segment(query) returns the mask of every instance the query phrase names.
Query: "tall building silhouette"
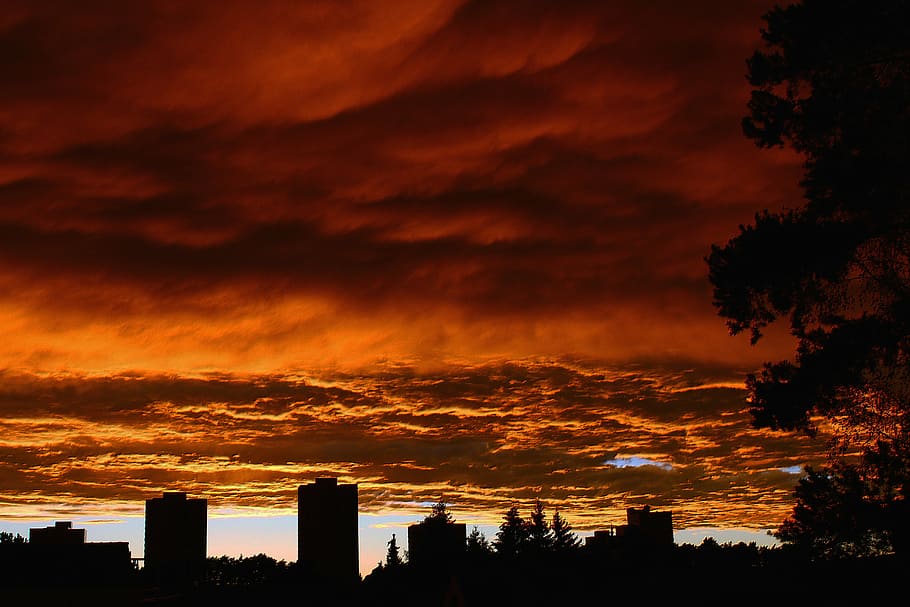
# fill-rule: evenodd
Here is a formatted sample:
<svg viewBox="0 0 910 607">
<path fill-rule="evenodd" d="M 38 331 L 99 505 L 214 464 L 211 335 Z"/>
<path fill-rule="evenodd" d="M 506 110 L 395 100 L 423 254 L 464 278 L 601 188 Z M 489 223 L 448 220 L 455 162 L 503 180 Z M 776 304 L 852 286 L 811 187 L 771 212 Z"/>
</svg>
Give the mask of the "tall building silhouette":
<svg viewBox="0 0 910 607">
<path fill-rule="evenodd" d="M 178 581 L 196 576 L 201 573 L 205 563 L 207 545 L 207 501 L 203 499 L 188 499 L 185 492 L 165 492 L 162 497 L 147 500 L 145 508 L 145 568 L 161 579 Z"/>
<path fill-rule="evenodd" d="M 667 551 L 675 545 L 673 532 L 672 515 L 671 511 L 659 512 L 652 511 L 647 505 L 640 509 L 627 508 L 627 524 L 604 530 L 595 531 L 593 536 L 585 538 L 585 546 L 602 557 L 621 559 L 632 557 L 660 557 L 666 555 Z"/>
<path fill-rule="evenodd" d="M 618 528 L 617 533 L 654 546 L 665 546 L 674 544 L 672 517 L 672 512 L 654 512 L 647 505 L 640 509 L 627 508 L 627 525 Z"/>
<path fill-rule="evenodd" d="M 357 484 L 338 484 L 337 478 L 317 478 L 314 483 L 301 485 L 298 490 L 298 561 L 306 570 L 323 577 L 344 580 L 356 579 L 359 574 L 358 509 Z"/>
</svg>

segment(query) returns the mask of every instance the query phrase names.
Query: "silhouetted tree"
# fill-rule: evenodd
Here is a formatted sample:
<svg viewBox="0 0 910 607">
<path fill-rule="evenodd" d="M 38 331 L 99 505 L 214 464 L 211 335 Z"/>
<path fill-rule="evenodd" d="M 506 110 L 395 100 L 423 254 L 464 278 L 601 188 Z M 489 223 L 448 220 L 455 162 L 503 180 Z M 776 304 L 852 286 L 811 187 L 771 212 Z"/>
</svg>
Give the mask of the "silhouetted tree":
<svg viewBox="0 0 910 607">
<path fill-rule="evenodd" d="M 533 551 L 539 553 L 548 552 L 552 547 L 552 534 L 547 521 L 543 505 L 538 497 L 535 502 L 528 524 L 528 547 Z"/>
<path fill-rule="evenodd" d="M 475 525 L 466 539 L 466 550 L 469 557 L 478 558 L 482 558 L 491 555 L 494 550 L 485 536 Z"/>
<path fill-rule="evenodd" d="M 706 571 L 719 571 L 723 568 L 726 572 L 753 573 L 759 572 L 759 568 L 767 566 L 770 559 L 769 552 L 781 552 L 780 546 L 770 547 L 760 547 L 754 542 L 747 543 L 741 542 L 736 543 L 728 542 L 720 544 L 714 538 L 709 536 L 703 539 L 702 543 L 697 547 L 690 544 L 681 544 L 676 547 L 674 561 L 677 567 L 697 568 Z"/>
<path fill-rule="evenodd" d="M 386 567 L 393 568 L 399 568 L 403 563 L 399 552 L 399 548 L 397 544 L 396 535 L 393 533 L 391 538 L 387 544 L 388 548 L 385 563 Z"/>
<path fill-rule="evenodd" d="M 828 469 L 816 470 L 808 467 L 806 477 L 800 480 L 796 490 L 797 504 L 792 515 L 784 522 L 775 534 L 781 540 L 792 544 L 809 555 L 826 559 L 863 556 L 885 552 L 889 546 L 888 538 L 881 529 L 880 518 L 882 514 L 880 506 L 866 498 L 873 492 L 856 468 L 842 463 L 836 463 Z"/>
<path fill-rule="evenodd" d="M 699 549 L 708 552 L 716 552 L 720 550 L 720 545 L 713 536 L 708 536 L 702 539 L 702 543 L 699 545 Z"/>
<path fill-rule="evenodd" d="M 580 540 L 574 533 L 571 526 L 560 514 L 557 509 L 553 515 L 550 527 L 552 532 L 552 544 L 554 551 L 562 553 L 577 549 L 580 545 Z"/>
<path fill-rule="evenodd" d="M 447 509 L 447 504 L 441 500 L 433 505 L 431 509 L 431 513 L 424 518 L 424 523 L 437 524 L 449 524 L 454 522 L 454 518 Z"/>
<path fill-rule="evenodd" d="M 873 447 L 865 450 L 860 469 L 869 489 L 867 499 L 874 503 L 878 512 L 878 529 L 883 529 L 891 548 L 902 555 L 910 554 L 910 487 L 910 449 L 895 448 L 894 442 L 881 441 Z"/>
<path fill-rule="evenodd" d="M 206 561 L 206 569 L 205 580 L 209 585 L 224 587 L 248 587 L 287 582 L 292 579 L 291 568 L 287 562 L 277 560 L 264 554 L 259 554 L 249 557 L 240 556 L 239 558 L 225 556 L 217 557 L 209 557 Z"/>
<path fill-rule="evenodd" d="M 11 532 L 0 532 L 0 544 L 22 544 L 27 543 L 27 539 L 18 533 L 14 534 Z"/>
<path fill-rule="evenodd" d="M 494 545 L 498 554 L 507 557 L 516 557 L 527 546 L 529 535 L 529 524 L 519 515 L 519 510 L 517 506 L 512 506 L 504 516 L 503 522 L 500 525 L 499 530 L 494 541 Z"/>
<path fill-rule="evenodd" d="M 749 330 L 754 344 L 769 324 L 784 317 L 798 342 L 795 359 L 766 364 L 762 372 L 746 378 L 755 426 L 816 434 L 815 414 L 832 421 L 836 438 L 831 451 L 832 463 L 848 452 L 863 451 L 863 460 L 855 464 L 856 488 L 884 487 L 891 501 L 883 506 L 891 515 L 879 519 L 877 535 L 894 540 L 907 532 L 887 526 L 910 518 L 906 467 L 894 475 L 894 462 L 907 462 L 910 451 L 910 136 L 910 3 L 900 0 L 806 0 L 765 14 L 764 47 L 748 60 L 748 78 L 754 88 L 742 129 L 759 147 L 789 146 L 804 158 L 803 204 L 782 212 L 764 211 L 723 247 L 714 246 L 708 258 L 715 305 L 733 334 Z M 833 499 L 853 495 L 825 482 L 848 474 L 844 462 L 814 478 L 799 494 L 793 523 L 780 530 L 784 538 L 800 537 L 810 523 L 824 520 L 807 515 L 812 490 Z M 891 454 L 887 470 L 875 470 L 881 445 Z M 867 544 L 842 546 L 851 553 Z"/>
</svg>

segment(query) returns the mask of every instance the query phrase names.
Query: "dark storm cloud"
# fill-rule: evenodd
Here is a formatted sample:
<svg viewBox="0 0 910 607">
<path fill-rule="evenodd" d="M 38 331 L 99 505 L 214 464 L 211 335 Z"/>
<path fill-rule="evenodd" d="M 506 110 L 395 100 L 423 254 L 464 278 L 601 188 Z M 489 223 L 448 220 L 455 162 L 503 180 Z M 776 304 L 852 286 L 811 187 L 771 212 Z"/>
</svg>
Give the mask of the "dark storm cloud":
<svg viewBox="0 0 910 607">
<path fill-rule="evenodd" d="M 18 13 L 3 32 L 16 97 L 59 110 L 86 102 L 110 112 L 110 129 L 89 112 L 79 130 L 59 136 L 37 125 L 10 136 L 6 150 L 21 174 L 0 184 L 0 196 L 13 202 L 3 212 L 1 261 L 21 274 L 43 277 L 58 290 L 73 282 L 61 305 L 75 305 L 84 275 L 96 280 L 95 290 L 109 286 L 113 308 L 128 312 L 137 292 L 166 310 L 193 305 L 198 294 L 212 288 L 235 288 L 241 300 L 299 292 L 330 297 L 339 305 L 424 299 L 422 305 L 453 304 L 473 313 L 547 313 L 555 308 L 584 310 L 608 297 L 616 308 L 680 297 L 691 306 L 706 294 L 701 258 L 712 237 L 730 230 L 709 229 L 720 201 L 742 210 L 757 202 L 698 193 L 698 155 L 722 164 L 724 150 L 739 141 L 738 107 L 723 102 L 731 89 L 742 90 L 741 59 L 729 60 L 728 44 L 745 52 L 751 41 L 737 38 L 754 17 L 716 3 L 684 11 L 667 2 L 646 9 L 583 2 L 566 7 L 543 1 L 530 6 L 501 2 L 464 4 L 414 46 L 400 50 L 402 82 L 382 94 L 323 115 L 294 116 L 295 98 L 286 90 L 287 113 L 261 115 L 254 104 L 216 112 L 210 121 L 199 120 L 211 86 L 228 96 L 245 94 L 245 80 L 217 72 L 234 52 L 249 51 L 249 62 L 267 62 L 252 48 L 227 51 L 192 46 L 186 34 L 235 20 L 243 12 L 233 5 L 220 12 L 203 4 L 177 12 L 142 3 L 129 12 L 99 2 L 72 14 L 66 5 Z M 180 74 L 195 70 L 202 74 L 196 99 L 164 86 L 170 69 Z M 25 152 L 29 131 L 48 141 L 39 152 Z M 160 83 L 159 99 L 130 97 L 153 83 Z M 257 34 L 265 24 L 259 16 L 238 26 Z M 279 41 L 287 34 L 278 23 L 268 30 Z M 173 63 L 179 50 L 187 50 L 181 70 Z M 312 30 L 313 22 L 304 12 L 295 18 Z M 304 81 L 295 94 L 308 94 Z"/>
</svg>

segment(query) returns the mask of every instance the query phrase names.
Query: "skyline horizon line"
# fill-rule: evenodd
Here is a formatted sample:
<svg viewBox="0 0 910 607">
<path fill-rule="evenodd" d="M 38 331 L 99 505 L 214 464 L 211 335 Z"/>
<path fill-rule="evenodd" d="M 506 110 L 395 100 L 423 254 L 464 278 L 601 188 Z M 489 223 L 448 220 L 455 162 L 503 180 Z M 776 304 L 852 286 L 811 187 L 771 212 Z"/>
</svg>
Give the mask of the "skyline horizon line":
<svg viewBox="0 0 910 607">
<path fill-rule="evenodd" d="M 216 511 L 210 515 L 207 510 L 206 521 L 207 538 L 206 558 L 242 558 L 261 554 L 279 561 L 297 562 L 297 514 L 288 514 L 267 516 L 227 515 Z M 86 528 L 86 542 L 128 542 L 132 559 L 144 559 L 144 516 L 137 515 L 105 519 L 84 517 L 19 519 L 15 522 L 0 520 L 0 530 L 27 536 L 34 523 L 71 522 Z M 408 551 L 407 528 L 421 522 L 414 509 L 407 514 L 362 512 L 358 510 L 358 543 L 360 547 L 359 572 L 361 576 L 367 575 L 384 557 L 388 540 L 393 533 L 397 534 L 399 548 Z M 754 543 L 761 547 L 776 547 L 782 545 L 768 528 L 704 526 L 673 527 L 674 543 L 678 545 L 688 544 L 697 545 L 709 537 L 720 544 Z M 465 524 L 469 529 L 475 527 L 490 540 L 494 538 L 499 525 L 488 518 L 479 519 L 475 517 L 459 518 L 459 513 L 451 510 L 456 522 Z M 571 517 L 567 517 L 573 533 L 582 541 L 597 531 L 621 526 L 621 522 L 612 523 L 602 522 L 598 525 L 575 526 Z M 654 512 L 673 512 L 667 509 Z"/>
</svg>

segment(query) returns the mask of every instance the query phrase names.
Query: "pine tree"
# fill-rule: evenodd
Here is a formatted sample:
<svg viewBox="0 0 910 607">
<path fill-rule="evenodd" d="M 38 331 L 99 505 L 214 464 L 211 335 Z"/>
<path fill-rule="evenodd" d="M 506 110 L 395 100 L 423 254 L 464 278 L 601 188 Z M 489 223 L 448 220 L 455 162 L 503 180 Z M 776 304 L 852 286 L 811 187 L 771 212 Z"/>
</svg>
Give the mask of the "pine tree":
<svg viewBox="0 0 910 607">
<path fill-rule="evenodd" d="M 447 509 L 447 504 L 441 500 L 433 505 L 432 508 L 431 513 L 425 517 L 424 522 L 426 523 L 439 524 L 449 524 L 454 522 L 454 518 Z"/>
<path fill-rule="evenodd" d="M 496 536 L 495 545 L 497 553 L 502 556 L 509 558 L 517 557 L 525 548 L 528 542 L 529 532 L 528 523 L 521 517 L 517 506 L 512 506 L 507 512 Z"/>
<path fill-rule="evenodd" d="M 557 509 L 553 516 L 550 528 L 552 532 L 552 543 L 553 549 L 557 552 L 566 552 L 580 547 L 580 541 L 573 531 L 571 526 L 560 514 Z"/>
<path fill-rule="evenodd" d="M 549 526 L 547 522 L 542 502 L 538 498 L 535 502 L 534 508 L 530 516 L 530 521 L 528 525 L 528 533 L 529 547 L 536 552 L 541 553 L 551 550 L 553 537 Z"/>
<path fill-rule="evenodd" d="M 388 547 L 386 559 L 386 567 L 392 569 L 400 567 L 403 563 L 399 551 L 395 534 L 393 533 L 391 538 L 387 545 Z"/>
<path fill-rule="evenodd" d="M 492 553 L 492 547 L 483 533 L 479 531 L 475 525 L 466 540 L 466 551 L 470 556 L 481 557 L 486 556 Z"/>
</svg>

